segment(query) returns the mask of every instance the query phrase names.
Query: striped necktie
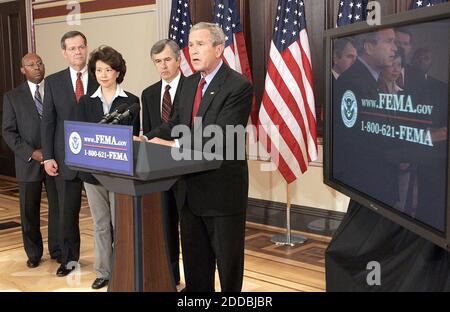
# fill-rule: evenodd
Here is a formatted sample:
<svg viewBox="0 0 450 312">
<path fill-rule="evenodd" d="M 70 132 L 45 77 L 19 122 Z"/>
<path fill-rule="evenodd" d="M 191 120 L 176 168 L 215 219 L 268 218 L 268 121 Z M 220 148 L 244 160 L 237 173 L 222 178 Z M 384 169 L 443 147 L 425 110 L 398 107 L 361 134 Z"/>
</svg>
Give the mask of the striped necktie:
<svg viewBox="0 0 450 312">
<path fill-rule="evenodd" d="M 34 100 L 37 110 L 39 117 L 42 118 L 43 108 L 42 98 L 40 93 L 39 90 L 39 86 L 40 85 L 36 84 L 36 90 L 34 96 Z"/>
<path fill-rule="evenodd" d="M 162 122 L 167 122 L 169 119 L 170 114 L 172 107 L 172 103 L 169 90 L 170 90 L 171 86 L 170 85 L 166 85 L 165 90 L 163 97 L 162 106 L 162 111 L 161 118 Z"/>
</svg>

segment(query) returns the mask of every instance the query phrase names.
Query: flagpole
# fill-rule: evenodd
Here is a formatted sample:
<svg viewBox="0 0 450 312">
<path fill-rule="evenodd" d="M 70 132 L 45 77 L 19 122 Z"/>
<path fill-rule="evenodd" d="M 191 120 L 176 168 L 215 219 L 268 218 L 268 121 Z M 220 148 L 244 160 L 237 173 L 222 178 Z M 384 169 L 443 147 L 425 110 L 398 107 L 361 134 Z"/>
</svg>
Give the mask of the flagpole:
<svg viewBox="0 0 450 312">
<path fill-rule="evenodd" d="M 277 245 L 284 246 L 290 246 L 292 247 L 298 244 L 302 244 L 306 242 L 308 237 L 295 235 L 293 237 L 291 234 L 291 229 L 290 216 L 291 202 L 290 185 L 291 184 L 287 183 L 286 194 L 287 198 L 286 217 L 286 234 L 278 234 L 273 236 L 271 240 L 271 241 Z"/>
</svg>

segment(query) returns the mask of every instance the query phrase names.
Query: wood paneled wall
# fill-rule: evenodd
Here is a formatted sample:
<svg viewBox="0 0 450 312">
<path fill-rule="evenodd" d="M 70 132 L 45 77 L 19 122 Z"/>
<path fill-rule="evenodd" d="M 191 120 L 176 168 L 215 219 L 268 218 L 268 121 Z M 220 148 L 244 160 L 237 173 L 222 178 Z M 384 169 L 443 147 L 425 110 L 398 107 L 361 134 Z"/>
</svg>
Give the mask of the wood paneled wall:
<svg viewBox="0 0 450 312">
<path fill-rule="evenodd" d="M 8 91 L 16 87 L 24 81 L 25 79 L 20 71 L 21 57 L 28 52 L 27 37 L 26 9 L 25 0 L 20 0 L 4 3 L 0 3 L 0 128 L 1 128 L 3 109 L 3 95 Z M 14 176 L 14 155 L 4 141 L 0 130 L 0 174 Z"/>
</svg>

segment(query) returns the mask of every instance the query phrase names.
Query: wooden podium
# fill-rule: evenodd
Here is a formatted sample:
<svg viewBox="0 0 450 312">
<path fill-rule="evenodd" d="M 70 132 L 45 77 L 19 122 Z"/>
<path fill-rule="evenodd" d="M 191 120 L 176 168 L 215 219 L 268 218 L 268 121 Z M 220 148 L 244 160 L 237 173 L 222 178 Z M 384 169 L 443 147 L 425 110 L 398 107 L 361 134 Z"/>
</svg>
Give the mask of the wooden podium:
<svg viewBox="0 0 450 312">
<path fill-rule="evenodd" d="M 161 191 L 165 191 L 171 188 L 181 175 L 215 169 L 221 165 L 221 160 L 175 160 L 172 156 L 172 148 L 155 144 L 139 142 L 133 142 L 133 148 L 134 176 L 128 176 L 77 167 L 71 169 L 92 173 L 106 189 L 116 193 L 115 214 L 114 255 L 112 277 L 109 284 L 108 291 L 118 291 L 133 292 L 152 291 L 165 292 L 176 291 L 168 254 L 161 202 Z"/>
</svg>

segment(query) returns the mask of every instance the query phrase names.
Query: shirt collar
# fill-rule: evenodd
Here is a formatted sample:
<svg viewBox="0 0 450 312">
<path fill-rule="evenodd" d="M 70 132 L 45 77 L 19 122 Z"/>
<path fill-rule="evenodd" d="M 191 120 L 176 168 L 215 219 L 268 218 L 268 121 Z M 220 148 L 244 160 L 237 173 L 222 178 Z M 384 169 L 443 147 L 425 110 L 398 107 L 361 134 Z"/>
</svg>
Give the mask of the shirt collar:
<svg viewBox="0 0 450 312">
<path fill-rule="evenodd" d="M 79 71 L 77 71 L 71 67 L 69 65 L 69 71 L 70 69 L 71 76 L 75 76 L 76 78 L 76 76 L 78 72 Z M 82 74 L 83 77 L 86 73 L 87 75 L 87 65 L 80 71 Z"/>
<path fill-rule="evenodd" d="M 178 86 L 179 81 L 181 77 L 181 70 L 176 77 L 169 83 L 163 79 L 162 80 L 162 90 L 165 90 L 166 86 L 169 85 L 170 85 L 171 89 Z"/>
<path fill-rule="evenodd" d="M 219 63 L 217 66 L 209 75 L 205 76 L 202 75 L 202 78 L 204 78 L 206 82 L 206 83 L 208 86 L 213 79 L 221 67 L 223 63 L 223 62 L 221 59 Z"/>
<path fill-rule="evenodd" d="M 358 57 L 358 58 L 364 65 L 368 70 L 372 76 L 375 80 L 376 81 L 378 81 L 380 73 L 372 69 L 368 63 L 367 65 L 367 61 L 366 63 L 361 57 Z"/>
<path fill-rule="evenodd" d="M 396 92 L 401 92 L 405 90 L 400 87 L 395 83 L 394 88 Z"/>
<path fill-rule="evenodd" d="M 339 77 L 339 75 L 335 70 L 331 69 L 333 75 L 335 79 L 338 79 Z"/>
<path fill-rule="evenodd" d="M 117 84 L 116 91 L 116 92 L 111 102 L 111 103 L 118 97 L 128 97 L 127 95 L 122 88 L 120 84 Z M 96 97 L 100 98 L 102 102 L 105 102 L 102 91 L 101 86 L 99 86 L 97 90 L 91 95 L 91 98 L 96 98 Z"/>
<path fill-rule="evenodd" d="M 39 85 L 39 89 L 41 93 L 44 91 L 44 78 L 39 84 L 36 84 L 28 80 L 27 81 L 29 87 L 33 94 L 35 92 L 36 88 L 37 85 Z"/>
</svg>

